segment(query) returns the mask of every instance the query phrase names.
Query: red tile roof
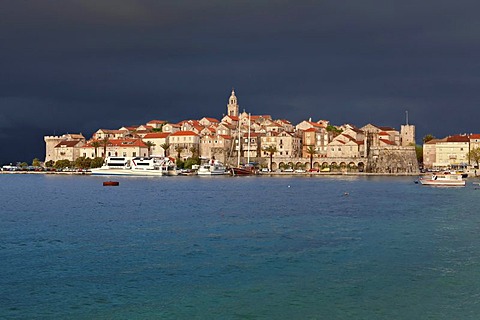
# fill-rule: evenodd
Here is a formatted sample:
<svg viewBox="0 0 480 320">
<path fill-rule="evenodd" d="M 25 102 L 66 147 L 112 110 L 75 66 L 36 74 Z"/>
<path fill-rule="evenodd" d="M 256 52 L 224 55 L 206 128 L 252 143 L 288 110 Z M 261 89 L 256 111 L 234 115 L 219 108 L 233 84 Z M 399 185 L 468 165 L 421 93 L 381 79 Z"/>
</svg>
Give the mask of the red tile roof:
<svg viewBox="0 0 480 320">
<path fill-rule="evenodd" d="M 195 132 L 191 131 L 178 131 L 176 132 L 171 134 L 171 136 L 198 136 Z"/>
<path fill-rule="evenodd" d="M 56 145 L 55 148 L 59 148 L 63 146 L 64 147 L 73 147 L 77 145 L 80 141 L 76 140 L 72 140 L 68 141 L 69 140 L 64 140 Z"/>
<path fill-rule="evenodd" d="M 220 121 L 214 118 L 205 117 L 205 119 L 211 122 L 217 123 Z"/>
<path fill-rule="evenodd" d="M 391 145 L 395 145 L 395 143 L 389 140 L 383 139 L 379 139 L 380 141 L 386 144 Z"/>
<path fill-rule="evenodd" d="M 464 135 L 456 135 L 448 137 L 447 138 L 447 142 L 469 142 L 470 140 L 470 138 L 468 136 Z"/>
<path fill-rule="evenodd" d="M 164 132 L 160 132 L 158 133 L 149 133 L 144 136 L 144 139 L 150 139 L 167 138 L 170 134 L 171 133 Z"/>
</svg>

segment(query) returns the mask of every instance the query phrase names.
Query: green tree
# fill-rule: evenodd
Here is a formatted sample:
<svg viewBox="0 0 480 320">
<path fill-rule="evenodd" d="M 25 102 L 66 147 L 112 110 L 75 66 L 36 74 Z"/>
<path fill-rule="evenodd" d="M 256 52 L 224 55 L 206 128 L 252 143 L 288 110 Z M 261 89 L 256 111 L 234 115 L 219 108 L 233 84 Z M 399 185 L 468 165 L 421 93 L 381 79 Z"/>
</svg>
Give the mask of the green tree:
<svg viewBox="0 0 480 320">
<path fill-rule="evenodd" d="M 328 132 L 332 134 L 333 136 L 334 137 L 335 137 L 342 133 L 342 130 L 332 125 L 328 125 L 326 129 L 327 131 Z"/>
<path fill-rule="evenodd" d="M 167 157 L 169 155 L 168 150 L 169 152 L 170 144 L 167 142 L 164 143 L 159 146 L 162 147 L 163 151 L 164 149 L 164 157 Z"/>
<path fill-rule="evenodd" d="M 180 158 L 182 151 L 186 148 L 182 147 L 184 146 L 179 145 L 175 146 L 175 148 L 174 148 L 177 153 L 177 160 L 180 159 Z"/>
<path fill-rule="evenodd" d="M 83 157 L 80 157 L 76 159 L 74 163 L 75 167 L 81 169 L 87 169 L 91 167 L 91 165 L 92 159 Z"/>
<path fill-rule="evenodd" d="M 200 164 L 200 160 L 197 156 L 197 158 L 189 158 L 184 162 L 183 167 L 186 169 L 191 169 L 193 165 L 195 165 Z"/>
<path fill-rule="evenodd" d="M 263 148 L 264 151 L 269 153 L 269 165 L 270 163 L 269 169 L 272 170 L 273 154 L 278 151 L 277 150 L 276 146 L 272 145 L 270 145 Z"/>
<path fill-rule="evenodd" d="M 313 168 L 313 158 L 316 153 L 317 153 L 315 147 L 313 145 L 309 145 L 306 149 L 306 153 L 309 154 L 310 162 L 310 168 Z"/>
<path fill-rule="evenodd" d="M 32 166 L 37 167 L 41 166 L 41 163 L 39 159 L 38 158 L 34 158 L 32 162 Z"/>
<path fill-rule="evenodd" d="M 97 150 L 99 146 L 100 148 L 101 144 L 98 140 L 95 140 L 90 143 L 90 144 L 93 148 L 94 146 L 94 153 L 96 159 L 97 156 Z"/>
<path fill-rule="evenodd" d="M 103 157 L 104 158 L 108 157 L 107 156 L 107 147 L 109 142 L 109 138 L 108 135 L 104 135 L 106 136 L 103 138 L 101 142 L 104 150 Z"/>
<path fill-rule="evenodd" d="M 434 139 L 435 139 L 435 135 L 434 137 L 432 134 L 428 134 L 424 136 L 422 140 L 424 144 L 425 143 L 426 143 Z"/>
<path fill-rule="evenodd" d="M 416 145 L 415 147 L 416 155 L 418 163 L 423 163 L 423 147 L 420 145 Z"/>
<path fill-rule="evenodd" d="M 66 159 L 55 161 L 54 168 L 59 169 L 64 169 L 71 166 L 71 162 L 69 160 Z"/>
<path fill-rule="evenodd" d="M 182 161 L 179 157 L 176 161 L 176 167 L 182 169 L 184 168 L 184 163 L 185 165 L 184 161 Z"/>
<path fill-rule="evenodd" d="M 191 146 L 189 150 L 192 154 L 192 158 L 194 158 L 198 157 L 199 151 L 197 147 L 196 146 L 192 146 L 192 148 Z"/>
<path fill-rule="evenodd" d="M 55 162 L 52 160 L 50 160 L 46 162 L 45 165 L 47 168 L 51 168 L 54 167 Z"/>
<path fill-rule="evenodd" d="M 470 150 L 468 154 L 468 159 L 476 164 L 476 168 L 477 167 L 479 166 L 480 158 L 480 148 L 475 148 L 471 150 Z"/>
<path fill-rule="evenodd" d="M 91 161 L 90 166 L 92 168 L 98 168 L 102 166 L 104 161 L 105 160 L 101 157 L 96 157 Z"/>
</svg>

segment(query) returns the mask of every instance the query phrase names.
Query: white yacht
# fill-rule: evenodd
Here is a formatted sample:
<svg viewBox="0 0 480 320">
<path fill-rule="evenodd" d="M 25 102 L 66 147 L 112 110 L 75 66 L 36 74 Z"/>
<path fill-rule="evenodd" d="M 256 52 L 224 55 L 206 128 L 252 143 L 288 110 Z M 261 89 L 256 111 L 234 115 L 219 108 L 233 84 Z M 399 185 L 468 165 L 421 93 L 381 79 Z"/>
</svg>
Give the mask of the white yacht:
<svg viewBox="0 0 480 320">
<path fill-rule="evenodd" d="M 91 169 L 92 175 L 128 175 L 131 170 L 131 158 L 125 157 L 107 157 L 103 164 L 100 168 L 95 168 Z"/>
<path fill-rule="evenodd" d="M 466 185 L 466 181 L 462 179 L 462 175 L 460 174 L 455 174 L 445 173 L 443 174 L 435 174 L 433 175 L 429 178 L 423 178 L 419 179 L 419 180 L 422 185 L 439 186 L 458 186 L 462 187 Z"/>
<path fill-rule="evenodd" d="M 202 163 L 199 167 L 197 173 L 199 175 L 222 175 L 226 174 L 226 169 L 225 165 L 221 162 L 213 158 L 208 161 L 202 161 Z"/>
<path fill-rule="evenodd" d="M 153 157 L 136 157 L 132 158 L 126 157 L 107 157 L 102 167 L 91 170 L 92 175 L 113 175 L 136 176 L 156 176 L 169 175 L 169 173 L 172 169 L 172 163 L 174 168 L 174 163 L 169 158 L 157 157 L 151 156 Z"/>
</svg>

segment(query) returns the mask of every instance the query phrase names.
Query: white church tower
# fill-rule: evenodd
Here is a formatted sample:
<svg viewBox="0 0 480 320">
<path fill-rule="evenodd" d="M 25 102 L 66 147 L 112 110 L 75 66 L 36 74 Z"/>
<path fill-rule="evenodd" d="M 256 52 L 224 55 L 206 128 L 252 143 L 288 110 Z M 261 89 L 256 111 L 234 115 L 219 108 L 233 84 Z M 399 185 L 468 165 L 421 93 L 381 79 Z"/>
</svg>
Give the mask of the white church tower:
<svg viewBox="0 0 480 320">
<path fill-rule="evenodd" d="M 230 116 L 238 116 L 239 114 L 239 106 L 237 101 L 237 97 L 235 96 L 235 92 L 233 88 L 232 91 L 232 92 L 227 105 L 227 115 Z"/>
</svg>

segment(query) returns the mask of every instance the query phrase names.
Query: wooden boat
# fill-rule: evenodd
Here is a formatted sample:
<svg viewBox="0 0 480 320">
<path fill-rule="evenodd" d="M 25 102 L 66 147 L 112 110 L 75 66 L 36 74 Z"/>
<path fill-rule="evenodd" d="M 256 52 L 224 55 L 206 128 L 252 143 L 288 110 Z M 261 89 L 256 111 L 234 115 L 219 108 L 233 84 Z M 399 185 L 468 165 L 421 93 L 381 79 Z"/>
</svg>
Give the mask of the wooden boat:
<svg viewBox="0 0 480 320">
<path fill-rule="evenodd" d="M 248 164 L 244 166 L 230 168 L 230 174 L 234 176 L 238 176 L 253 175 L 258 174 L 258 171 L 256 167 L 252 164 Z"/>
</svg>

